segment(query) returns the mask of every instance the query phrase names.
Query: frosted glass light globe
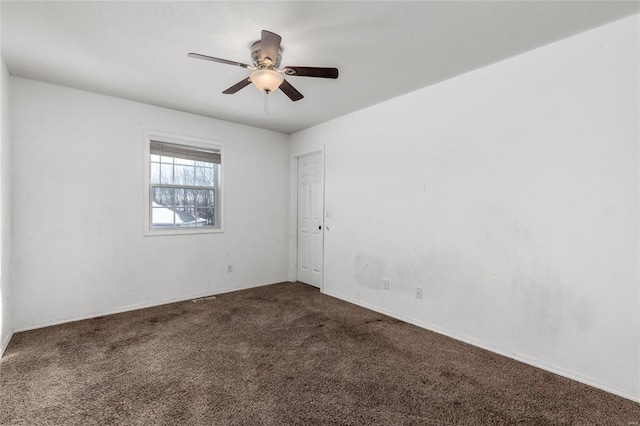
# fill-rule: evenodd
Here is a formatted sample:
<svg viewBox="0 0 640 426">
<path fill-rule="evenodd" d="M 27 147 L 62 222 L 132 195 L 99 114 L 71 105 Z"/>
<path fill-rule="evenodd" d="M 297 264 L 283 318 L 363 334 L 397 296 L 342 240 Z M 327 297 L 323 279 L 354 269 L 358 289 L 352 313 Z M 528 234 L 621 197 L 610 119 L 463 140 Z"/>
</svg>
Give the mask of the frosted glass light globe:
<svg viewBox="0 0 640 426">
<path fill-rule="evenodd" d="M 251 82 L 261 91 L 266 91 L 271 92 L 277 89 L 281 85 L 284 80 L 284 76 L 276 71 L 267 69 L 260 69 L 251 73 L 250 78 Z"/>
</svg>

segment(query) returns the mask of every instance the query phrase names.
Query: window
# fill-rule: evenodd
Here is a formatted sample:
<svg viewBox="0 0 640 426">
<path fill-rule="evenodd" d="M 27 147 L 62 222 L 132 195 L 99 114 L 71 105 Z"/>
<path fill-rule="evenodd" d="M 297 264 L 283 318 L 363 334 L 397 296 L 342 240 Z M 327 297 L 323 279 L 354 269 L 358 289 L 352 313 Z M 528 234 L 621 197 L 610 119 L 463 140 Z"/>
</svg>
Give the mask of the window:
<svg viewBox="0 0 640 426">
<path fill-rule="evenodd" d="M 161 235 L 187 233 L 222 232 L 221 185 L 222 145 L 216 142 L 155 132 L 147 132 L 145 137 L 146 167 L 145 191 L 146 197 L 146 235 Z"/>
</svg>

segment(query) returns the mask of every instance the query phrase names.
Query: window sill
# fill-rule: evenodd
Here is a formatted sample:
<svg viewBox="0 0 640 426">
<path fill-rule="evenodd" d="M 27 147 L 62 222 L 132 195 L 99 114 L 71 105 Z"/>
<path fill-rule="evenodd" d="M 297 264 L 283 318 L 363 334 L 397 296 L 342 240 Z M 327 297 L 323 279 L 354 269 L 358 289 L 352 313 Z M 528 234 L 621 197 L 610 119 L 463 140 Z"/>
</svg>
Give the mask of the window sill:
<svg viewBox="0 0 640 426">
<path fill-rule="evenodd" d="M 146 230 L 144 234 L 145 237 L 152 236 L 165 236 L 180 235 L 203 234 L 211 234 L 222 233 L 225 231 L 221 228 L 216 228 L 212 229 L 164 229 L 150 230 Z"/>
</svg>

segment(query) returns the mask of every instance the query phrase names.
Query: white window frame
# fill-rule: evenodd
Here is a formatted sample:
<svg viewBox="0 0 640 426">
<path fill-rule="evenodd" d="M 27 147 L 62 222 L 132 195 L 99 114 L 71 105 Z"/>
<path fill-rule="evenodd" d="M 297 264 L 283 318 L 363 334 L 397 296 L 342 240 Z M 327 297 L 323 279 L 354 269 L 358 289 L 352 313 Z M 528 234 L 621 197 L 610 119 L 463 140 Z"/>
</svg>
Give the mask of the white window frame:
<svg viewBox="0 0 640 426">
<path fill-rule="evenodd" d="M 224 233 L 224 213 L 223 215 L 224 203 L 223 197 L 224 191 L 223 167 L 224 159 L 224 150 L 223 143 L 217 141 L 174 134 L 146 129 L 144 135 L 144 236 L 174 235 L 199 234 Z M 151 198 L 150 165 L 151 159 L 150 146 L 152 140 L 156 141 L 212 149 L 219 149 L 221 156 L 221 161 L 219 167 L 219 178 L 216 183 L 217 184 L 216 191 L 215 216 L 219 224 L 218 228 L 206 227 L 195 227 L 191 228 L 185 227 L 168 228 L 156 229 L 152 228 L 151 215 Z"/>
</svg>

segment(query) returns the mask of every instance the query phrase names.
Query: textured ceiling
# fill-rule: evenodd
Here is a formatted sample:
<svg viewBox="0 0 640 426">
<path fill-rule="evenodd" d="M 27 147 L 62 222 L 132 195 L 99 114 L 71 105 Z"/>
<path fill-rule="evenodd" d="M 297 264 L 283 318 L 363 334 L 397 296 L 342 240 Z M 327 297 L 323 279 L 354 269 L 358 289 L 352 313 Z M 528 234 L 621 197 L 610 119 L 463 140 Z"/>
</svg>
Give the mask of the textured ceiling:
<svg viewBox="0 0 640 426">
<path fill-rule="evenodd" d="M 294 132 L 578 33 L 639 12 L 640 3 L 607 1 L 517 2 L 125 2 L 18 2 L 3 1 L 1 5 L 2 55 L 10 74 L 288 133 Z M 269 96 L 269 115 L 265 115 L 263 95 L 251 85 L 234 95 L 222 95 L 222 91 L 248 75 L 247 70 L 227 65 L 187 58 L 190 51 L 250 64 L 250 44 L 259 38 L 262 28 L 282 35 L 283 65 L 338 67 L 341 73 L 338 80 L 291 77 L 287 78 L 306 98 L 294 103 L 278 90 Z"/>
</svg>

